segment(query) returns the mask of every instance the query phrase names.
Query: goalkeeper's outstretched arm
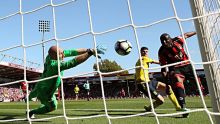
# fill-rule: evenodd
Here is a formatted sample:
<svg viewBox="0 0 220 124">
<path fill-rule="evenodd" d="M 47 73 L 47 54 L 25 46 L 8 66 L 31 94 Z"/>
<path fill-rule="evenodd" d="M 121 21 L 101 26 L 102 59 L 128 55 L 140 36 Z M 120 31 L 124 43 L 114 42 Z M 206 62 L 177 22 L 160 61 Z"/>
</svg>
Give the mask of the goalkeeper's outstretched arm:
<svg viewBox="0 0 220 124">
<path fill-rule="evenodd" d="M 91 51 L 92 53 L 90 54 L 95 55 L 96 51 L 95 53 L 95 49 L 90 49 L 80 48 L 80 49 L 66 50 L 63 51 L 64 55 L 64 57 L 76 56 L 79 55 L 84 54 Z M 97 46 L 96 49 L 98 54 L 104 54 L 104 53 L 106 50 L 106 48 L 102 46 Z M 102 58 L 99 56 L 98 56 L 98 57 Z"/>
<path fill-rule="evenodd" d="M 58 65 L 58 61 L 55 61 L 59 59 L 57 58 L 59 57 L 60 60 L 62 60 L 66 57 L 73 56 L 77 56 L 71 60 L 64 62 L 66 61 L 61 61 L 60 65 L 61 70 L 65 70 L 76 66 L 82 63 L 87 60 L 90 56 L 95 55 L 97 52 L 98 56 L 99 57 L 100 57 L 99 55 L 104 53 L 106 49 L 102 48 L 103 47 L 98 47 L 95 49 L 87 49 L 83 48 L 75 50 L 63 50 L 60 48 L 56 46 L 53 46 L 49 49 L 48 54 L 49 52 L 49 57 L 53 60 L 55 60 L 52 65 L 51 66 L 57 67 Z M 58 54 L 58 56 L 56 55 Z"/>
<path fill-rule="evenodd" d="M 87 52 L 87 49 L 83 48 L 79 49 L 73 49 L 67 50 L 63 50 L 64 57 L 68 57 L 75 56 L 83 54 Z"/>
</svg>

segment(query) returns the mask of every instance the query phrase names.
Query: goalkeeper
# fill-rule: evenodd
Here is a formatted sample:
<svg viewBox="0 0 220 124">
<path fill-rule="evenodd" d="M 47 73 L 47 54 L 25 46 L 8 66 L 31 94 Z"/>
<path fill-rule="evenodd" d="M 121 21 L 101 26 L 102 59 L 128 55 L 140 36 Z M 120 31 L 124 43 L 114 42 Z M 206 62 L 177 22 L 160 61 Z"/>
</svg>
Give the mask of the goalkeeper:
<svg viewBox="0 0 220 124">
<path fill-rule="evenodd" d="M 147 83 L 148 83 L 149 88 L 152 99 L 154 99 L 153 106 L 155 108 L 164 103 L 164 99 L 157 91 L 157 90 L 161 90 L 165 91 L 167 87 L 168 92 L 168 96 L 174 105 L 176 109 L 180 109 L 181 108 L 173 91 L 172 90 L 171 86 L 168 85 L 168 87 L 166 84 L 156 80 L 157 79 L 154 79 L 150 80 L 149 78 L 148 67 L 149 69 L 149 64 L 153 63 L 155 64 L 159 64 L 159 62 L 152 59 L 148 57 L 148 48 L 146 47 L 142 47 L 140 51 L 141 53 L 141 58 L 144 69 L 142 68 L 136 68 L 135 71 L 135 78 L 138 90 L 144 93 L 144 95 L 149 96 L 148 92 Z M 144 108 L 147 111 L 151 111 L 152 107 L 151 105 L 149 106 L 145 105 Z M 140 59 L 136 62 L 136 66 L 141 66 L 141 64 Z"/>
<path fill-rule="evenodd" d="M 83 49 L 63 50 L 60 48 L 56 46 L 51 46 L 48 52 L 48 56 L 46 57 L 46 61 L 44 64 L 44 70 L 42 75 L 41 78 L 42 79 L 56 75 L 58 75 L 58 64 L 57 53 L 59 57 L 60 67 L 60 73 L 62 77 L 63 75 L 63 71 L 74 67 L 82 63 L 87 60 L 90 56 L 95 55 L 95 49 Z M 29 100 L 36 97 L 37 97 L 39 101 L 40 99 L 41 105 L 39 108 L 31 110 L 29 113 L 29 117 L 33 119 L 34 114 L 44 114 L 53 111 L 57 109 L 57 101 L 54 93 L 60 85 L 62 80 L 60 76 L 58 76 L 58 77 L 50 79 L 48 79 L 38 82 L 35 87 L 31 92 L 29 96 Z M 97 47 L 97 56 L 100 57 L 99 54 L 104 54 L 105 50 L 107 50 L 102 47 Z M 66 57 L 72 57 L 70 56 L 75 56 L 74 58 L 68 61 L 61 61 Z"/>
</svg>

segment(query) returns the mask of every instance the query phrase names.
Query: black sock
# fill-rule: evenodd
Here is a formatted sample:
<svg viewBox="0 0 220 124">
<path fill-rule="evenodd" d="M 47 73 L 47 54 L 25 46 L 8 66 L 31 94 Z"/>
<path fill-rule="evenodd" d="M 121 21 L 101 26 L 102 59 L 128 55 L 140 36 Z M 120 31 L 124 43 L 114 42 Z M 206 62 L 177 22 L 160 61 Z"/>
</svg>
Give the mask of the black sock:
<svg viewBox="0 0 220 124">
<path fill-rule="evenodd" d="M 186 107 L 185 103 L 186 105 L 185 100 L 185 93 L 184 89 L 180 88 L 176 88 L 175 93 L 179 103 L 181 107 L 181 108 L 185 108 Z"/>
</svg>

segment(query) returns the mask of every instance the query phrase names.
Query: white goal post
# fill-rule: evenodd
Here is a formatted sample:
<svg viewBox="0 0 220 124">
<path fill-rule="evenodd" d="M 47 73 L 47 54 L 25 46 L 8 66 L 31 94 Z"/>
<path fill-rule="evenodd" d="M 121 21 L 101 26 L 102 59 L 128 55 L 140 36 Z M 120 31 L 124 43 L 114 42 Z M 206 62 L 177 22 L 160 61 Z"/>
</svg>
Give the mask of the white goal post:
<svg viewBox="0 0 220 124">
<path fill-rule="evenodd" d="M 215 113 L 220 112 L 220 75 L 219 73 L 220 69 L 219 56 L 220 30 L 220 13 L 219 15 L 220 9 L 220 1 L 218 0 L 188 0 L 190 1 L 193 17 L 195 18 L 194 21 L 196 29 L 199 42 L 200 52 L 201 50 L 202 58 L 203 62 L 205 62 L 204 67 L 204 69 L 208 86 L 209 92 L 210 92 L 213 110 L 213 115 L 218 115 Z M 220 116 L 215 116 L 216 122 L 216 123 L 220 123 Z"/>
</svg>

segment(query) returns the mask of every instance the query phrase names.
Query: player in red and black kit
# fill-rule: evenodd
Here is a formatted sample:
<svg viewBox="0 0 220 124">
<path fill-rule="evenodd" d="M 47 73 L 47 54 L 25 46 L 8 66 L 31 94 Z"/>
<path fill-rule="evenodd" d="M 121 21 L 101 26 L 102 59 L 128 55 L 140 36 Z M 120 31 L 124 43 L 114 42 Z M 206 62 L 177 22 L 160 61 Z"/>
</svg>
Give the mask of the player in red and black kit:
<svg viewBox="0 0 220 124">
<path fill-rule="evenodd" d="M 174 91 L 180 105 L 182 109 L 180 110 L 185 111 L 189 110 L 187 108 L 186 110 L 185 96 L 185 92 L 184 83 L 183 85 L 184 80 L 189 80 L 193 82 L 194 83 L 195 82 L 195 78 L 194 76 L 192 67 L 189 61 L 188 62 L 184 62 L 180 64 L 168 67 L 169 71 L 164 68 L 161 69 L 162 74 L 164 78 L 164 79 L 168 80 L 164 82 L 169 82 L 173 83 L 169 85 L 173 86 L 172 87 Z M 162 45 L 159 50 L 158 54 L 159 56 L 159 60 L 161 64 L 161 65 L 165 65 L 169 64 L 188 60 L 188 57 L 184 49 L 184 46 L 183 46 L 185 42 L 182 36 L 178 36 L 174 38 L 171 38 L 169 34 L 165 33 L 161 35 L 160 38 Z M 184 36 L 185 39 L 190 37 L 196 34 L 196 32 L 188 32 L 184 34 Z M 188 117 L 188 114 L 183 114 L 183 117 Z"/>
<path fill-rule="evenodd" d="M 27 83 L 25 82 L 21 82 L 20 85 L 20 89 L 22 90 L 24 97 L 22 99 L 26 102 L 27 91 L 26 87 L 27 89 Z"/>
</svg>

